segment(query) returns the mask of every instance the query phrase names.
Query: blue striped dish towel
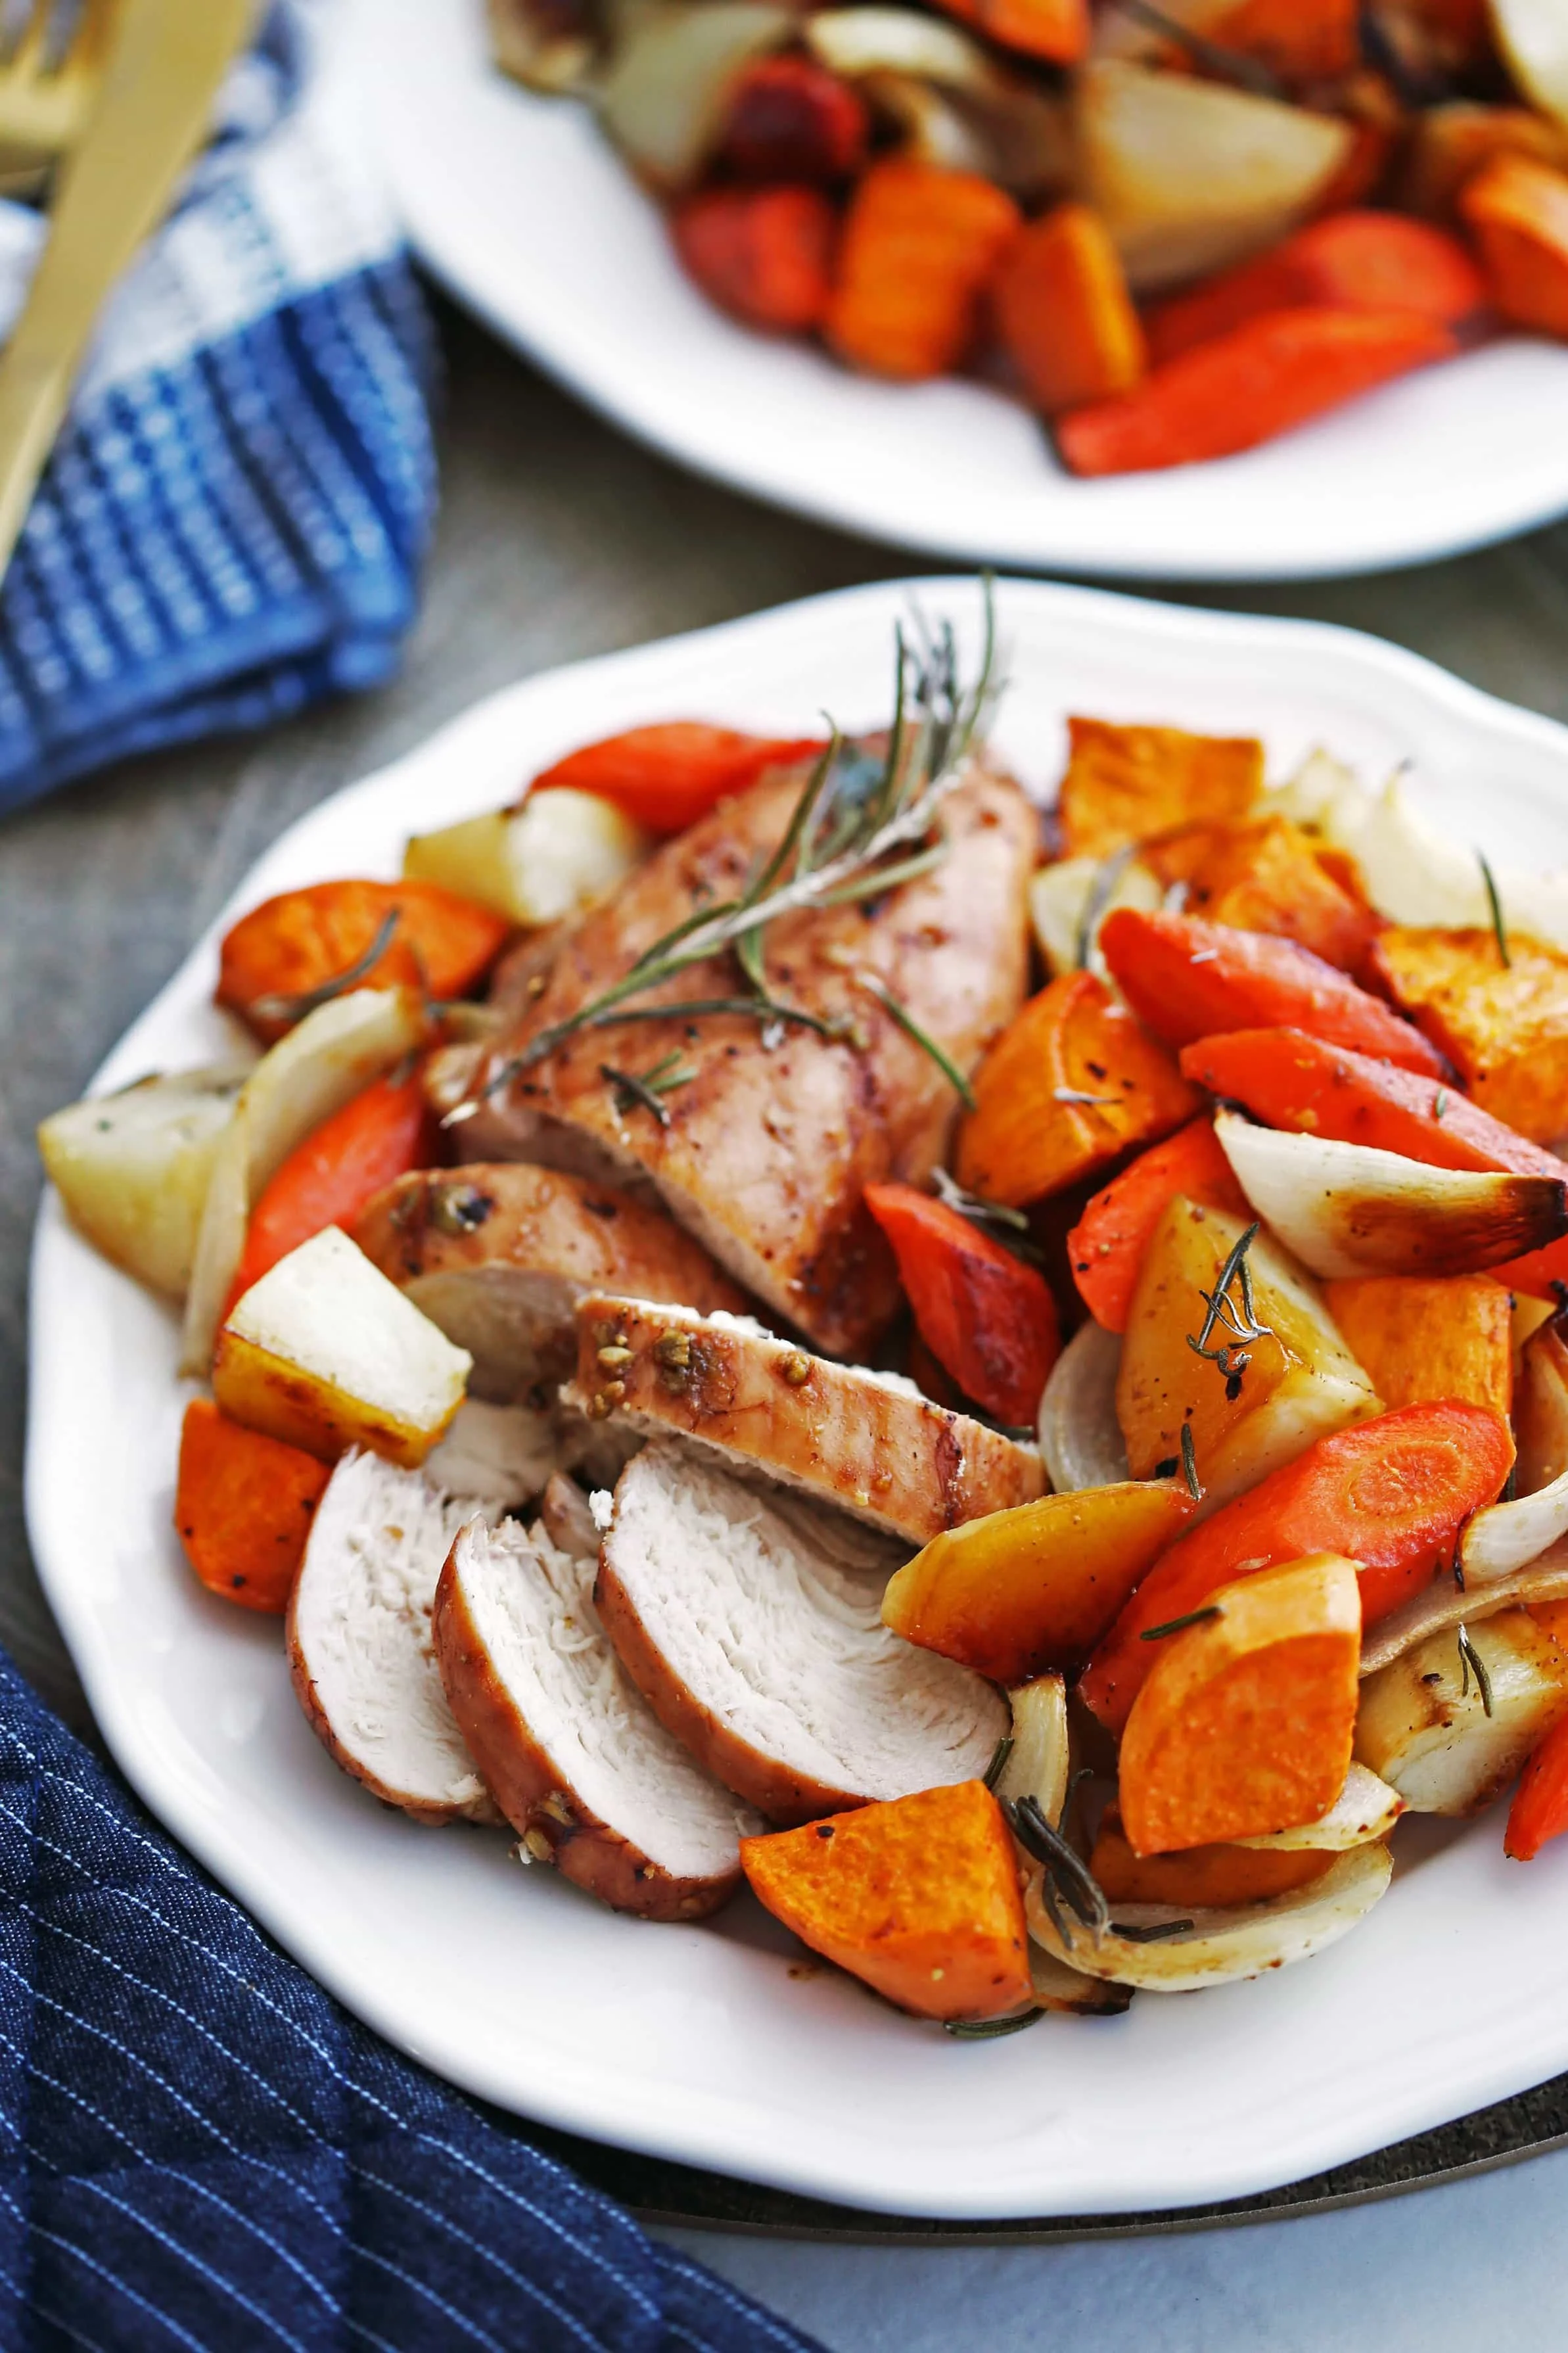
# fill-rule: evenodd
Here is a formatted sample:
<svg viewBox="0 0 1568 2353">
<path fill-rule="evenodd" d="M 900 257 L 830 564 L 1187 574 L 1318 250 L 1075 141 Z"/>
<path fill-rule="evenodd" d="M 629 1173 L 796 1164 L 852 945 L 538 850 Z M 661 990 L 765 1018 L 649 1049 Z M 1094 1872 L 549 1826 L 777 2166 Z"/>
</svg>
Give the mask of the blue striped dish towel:
<svg viewBox="0 0 1568 2353">
<path fill-rule="evenodd" d="M 0 1652 L 0 2346 L 35 2353 L 814 2353 L 810 2342 L 701 2268 L 647 2237 L 629 2215 L 531 2146 L 522 2126 L 458 2095 L 363 2030 L 293 1964 L 150 1822 L 126 1791 L 39 1702 Z"/>
<path fill-rule="evenodd" d="M 114 757 L 278 719 L 330 692 L 374 685 L 389 674 L 413 616 L 436 491 L 427 402 L 433 348 L 428 325 L 368 142 L 364 107 L 332 0 L 277 0 L 221 95 L 211 143 L 104 314 L 63 432 L 0 590 L 0 812 Z M 27 206 L 0 203 L 0 333 L 19 309 L 46 226 Z"/>
</svg>

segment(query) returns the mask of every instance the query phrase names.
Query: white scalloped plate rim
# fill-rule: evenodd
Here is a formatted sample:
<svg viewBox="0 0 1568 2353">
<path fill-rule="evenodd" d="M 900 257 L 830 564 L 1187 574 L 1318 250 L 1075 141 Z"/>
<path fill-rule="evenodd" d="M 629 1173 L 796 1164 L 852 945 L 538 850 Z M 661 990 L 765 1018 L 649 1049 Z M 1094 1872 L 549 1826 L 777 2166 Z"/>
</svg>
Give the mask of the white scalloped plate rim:
<svg viewBox="0 0 1568 2353">
<path fill-rule="evenodd" d="M 1001 393 L 958 379 L 906 388 L 852 375 L 808 347 L 756 336 L 723 318 L 682 276 L 657 213 L 576 101 L 537 98 L 505 81 L 489 64 L 481 0 L 360 0 L 352 48 L 377 120 L 384 159 L 415 247 L 428 268 L 500 335 L 613 423 L 692 470 L 824 523 L 934 555 L 1023 570 L 1169 579 L 1312 577 L 1426 562 L 1536 527 L 1568 510 L 1568 351 L 1537 339 L 1511 338 L 1378 391 L 1315 425 L 1225 462 L 1086 483 L 1064 473 L 1034 418 Z"/>
<path fill-rule="evenodd" d="M 496 1835 L 423 1829 L 377 1806 L 329 1763 L 292 1699 L 277 1630 L 205 1597 L 184 1570 L 169 1524 L 181 1388 L 172 1316 L 79 1241 L 47 1196 L 34 1252 L 26 1507 L 38 1569 L 109 1747 L 149 1808 L 300 1962 L 388 2040 L 469 2091 L 561 2128 L 853 2205 L 956 2219 L 1129 2212 L 1229 2200 L 1303 2178 L 1521 2089 L 1568 2065 L 1560 1956 L 1568 1938 L 1568 1852 L 1506 1865 L 1498 1812 L 1456 1831 L 1410 1830 L 1393 1893 L 1338 1948 L 1268 1979 L 1186 1999 L 1143 1997 L 1118 2021 L 1051 2021 L 1003 2043 L 965 2047 L 892 2012 L 831 1971 L 791 1971 L 799 1953 L 746 1899 L 712 1927 L 653 1927 L 615 1916 L 539 1869 L 524 1874 Z M 997 741 L 1033 786 L 1058 774 L 1066 709 L 1263 733 L 1276 775 L 1322 739 L 1377 775 L 1410 755 L 1423 803 L 1495 854 L 1549 868 L 1568 853 L 1568 731 L 1487 697 L 1408 653 L 1331 627 L 1182 610 L 1080 589 L 1009 581 L 997 593 L 1012 680 Z M 941 579 L 858 588 L 536 677 L 491 697 L 395 765 L 336 795 L 284 833 L 99 1073 L 100 1086 L 209 1056 L 227 1036 L 209 1001 L 222 923 L 274 890 L 349 871 L 394 873 L 405 831 L 496 804 L 520 779 L 588 734 L 686 711 L 798 733 L 826 704 L 851 726 L 884 713 L 892 622 L 913 594 L 976 645 L 980 605 L 973 582 Z M 1499 1981 L 1500 1939 L 1509 1955 L 1507 1999 L 1474 1999 Z"/>
</svg>

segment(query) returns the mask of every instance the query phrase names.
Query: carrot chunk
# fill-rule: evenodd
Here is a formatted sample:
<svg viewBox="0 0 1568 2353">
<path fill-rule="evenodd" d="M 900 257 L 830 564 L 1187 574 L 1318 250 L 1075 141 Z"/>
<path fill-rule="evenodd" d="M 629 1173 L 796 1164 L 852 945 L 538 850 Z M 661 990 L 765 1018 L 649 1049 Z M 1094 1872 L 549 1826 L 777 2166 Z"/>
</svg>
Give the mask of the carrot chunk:
<svg viewBox="0 0 1568 2353">
<path fill-rule="evenodd" d="M 1086 1703 L 1107 1727 L 1120 1732 L 1159 1645 L 1141 1640 L 1143 1632 L 1205 1604 L 1217 1588 L 1244 1570 L 1273 1567 L 1319 1550 L 1345 1551 L 1359 1562 L 1363 1621 L 1373 1624 L 1450 1562 L 1456 1536 L 1468 1515 L 1498 1499 L 1514 1455 L 1507 1421 L 1484 1408 L 1452 1401 L 1405 1407 L 1317 1440 L 1299 1458 L 1217 1511 L 1176 1544 L 1143 1579 L 1093 1658 L 1079 1687 Z"/>
<path fill-rule="evenodd" d="M 331 1474 L 331 1467 L 291 1446 L 231 1420 L 208 1400 L 196 1398 L 186 1409 L 182 1434 L 174 1522 L 187 1557 L 202 1584 L 221 1599 L 253 1610 L 280 1614 L 285 1609 L 318 1502 Z"/>
<path fill-rule="evenodd" d="M 967 1664 L 998 1683 L 1012 1684 L 1050 1669 L 1075 1668 L 1089 1655 L 1140 1579 L 1175 1539 L 1194 1506 L 1184 1483 L 1168 1481 L 1126 1482 L 1060 1495 L 981 1517 L 938 1535 L 890 1579 L 883 1599 L 883 1621 L 909 1641 Z"/>
<path fill-rule="evenodd" d="M 645 725 L 584 745 L 536 776 L 532 792 L 563 787 L 600 796 L 651 833 L 674 835 L 686 829 L 724 797 L 744 792 L 769 769 L 818 755 L 826 748 L 821 740 L 768 738 L 689 719 Z"/>
<path fill-rule="evenodd" d="M 1256 447 L 1413 369 L 1452 356 L 1458 345 L 1449 328 L 1405 311 L 1336 311 L 1299 307 L 1261 315 L 1154 368 L 1140 387 L 1114 399 L 1087 406 L 1058 420 L 1058 448 L 1069 470 L 1085 478 L 1155 470 L 1220 459 Z"/>
<path fill-rule="evenodd" d="M 1487 1407 L 1505 1417 L 1510 1410 L 1512 1385 L 1511 1305 L 1509 1289 L 1488 1275 L 1445 1277 L 1379 1277 L 1337 1280 L 1325 1286 L 1330 1311 L 1346 1343 L 1389 1408 L 1451 1398 Z"/>
<path fill-rule="evenodd" d="M 1089 972 L 1063 975 L 1025 1006 L 982 1065 L 974 1082 L 975 1106 L 959 1132 L 956 1172 L 963 1186 L 1009 1206 L 1026 1206 L 1106 1166 L 1126 1151 L 1167 1133 L 1191 1115 L 1197 1103 L 1166 1053 Z"/>
<path fill-rule="evenodd" d="M 975 334 L 980 300 L 1018 229 L 1021 216 L 1010 196 L 977 174 L 894 159 L 874 164 L 855 189 L 839 248 L 837 279 L 824 323 L 826 340 L 845 361 L 872 373 L 909 380 L 940 376 L 959 364 Z"/>
<path fill-rule="evenodd" d="M 867 1806 L 796 1830 L 741 1840 L 742 1864 L 757 1898 L 804 1942 L 907 2010 L 945 2021 L 981 2019 L 1016 2011 L 1032 2000 L 1026 1926 L 1016 1852 L 996 1800 L 981 1782 L 971 1781 Z"/>
<path fill-rule="evenodd" d="M 763 184 L 833 182 L 852 177 L 864 164 L 869 132 L 868 111 L 858 90 L 811 58 L 791 55 L 759 58 L 744 69 L 728 93 L 723 126 L 717 142 L 717 158 L 726 171 L 742 181 Z"/>
<path fill-rule="evenodd" d="M 333 1224 L 346 1228 L 377 1193 L 406 1173 L 430 1165 L 437 1156 L 438 1134 L 417 1074 L 398 1082 L 384 1076 L 345 1104 L 289 1155 L 263 1190 L 249 1218 L 244 1253 L 230 1293 L 229 1305 L 293 1249 Z"/>
<path fill-rule="evenodd" d="M 1466 185 L 1459 198 L 1459 212 L 1476 238 L 1497 308 L 1505 318 L 1523 327 L 1559 337 L 1568 337 L 1568 174 L 1518 154 L 1499 155 Z"/>
<path fill-rule="evenodd" d="M 459 997 L 477 987 L 504 943 L 510 928 L 504 918 L 434 883 L 406 880 L 395 883 L 347 879 L 280 893 L 239 919 L 222 941 L 216 1000 L 240 1017 L 258 1038 L 269 1042 L 282 1036 L 299 1016 L 297 1002 L 342 980 L 345 987 L 421 986 L 437 1000 Z M 378 937 L 392 924 L 380 955 L 370 960 Z M 269 1005 L 269 999 L 289 1000 L 288 1010 Z"/>
<path fill-rule="evenodd" d="M 1128 1840 L 1118 1808 L 1112 1803 L 1102 1817 L 1089 1858 L 1089 1872 L 1110 1904 L 1167 1904 L 1203 1908 L 1233 1906 L 1266 1901 L 1306 1884 L 1325 1873 L 1336 1859 L 1332 1852 L 1313 1850 L 1257 1849 L 1226 1843 L 1194 1846 L 1181 1852 L 1139 1856 Z"/>
<path fill-rule="evenodd" d="M 1147 1247 L 1169 1203 L 1179 1195 L 1200 1206 L 1247 1215 L 1248 1206 L 1206 1114 L 1142 1155 L 1091 1199 L 1067 1240 L 1069 1265 L 1078 1288 L 1096 1322 L 1107 1330 L 1123 1333 Z"/>
<path fill-rule="evenodd" d="M 1301 307 L 1412 313 L 1453 328 L 1464 325 L 1486 309 L 1487 289 L 1477 265 L 1454 236 L 1430 224 L 1387 212 L 1347 210 L 1313 222 L 1268 252 L 1154 307 L 1146 322 L 1151 355 L 1158 364 L 1268 312 Z"/>
<path fill-rule="evenodd" d="M 1069 762 L 1060 787 L 1058 811 L 1067 855 L 1106 857 L 1131 843 L 1193 824 L 1231 824 L 1247 818 L 1264 785 L 1264 750 L 1258 738 L 1216 738 L 1171 727 L 1118 723 L 1076 715 L 1068 717 Z"/>
<path fill-rule="evenodd" d="M 1069 202 L 1027 226 L 1012 246 L 996 280 L 994 298 L 998 331 L 1032 404 L 1046 417 L 1128 391 L 1142 379 L 1146 364 L 1143 333 L 1114 244 L 1098 215 L 1086 206 Z"/>
<path fill-rule="evenodd" d="M 1340 1796 L 1351 1762 L 1358 1704 L 1361 1628 L 1356 1563 L 1344 1556 L 1324 1552 L 1248 1575 L 1216 1590 L 1206 1607 L 1212 1614 L 1151 1646 L 1157 1653 L 1128 1716 L 1119 1759 L 1119 1806 L 1129 1842 L 1137 1856 L 1167 1853 L 1297 1827 L 1318 1820 Z"/>
<path fill-rule="evenodd" d="M 829 304 L 837 218 L 831 201 L 820 189 L 805 185 L 755 189 L 722 188 L 698 194 L 677 206 L 671 217 L 672 235 L 683 267 L 712 301 L 753 327 L 782 332 L 805 332 L 820 325 Z"/>
<path fill-rule="evenodd" d="M 883 1184 L 866 1187 L 866 1204 L 891 1244 L 919 1332 L 940 1363 L 983 1409 L 1009 1426 L 1034 1425 L 1047 1378 L 1060 1347 L 1056 1306 L 1043 1277 L 953 1209 L 907 1185 Z"/>
<path fill-rule="evenodd" d="M 1545 1843 L 1568 1830 L 1568 1716 L 1560 1717 L 1529 1758 L 1512 1799 L 1505 1831 L 1504 1852 L 1512 1860 L 1531 1860 Z"/>
<path fill-rule="evenodd" d="M 1108 916 L 1100 932 L 1101 952 L 1133 1012 L 1157 1035 L 1178 1047 L 1230 1031 L 1287 1027 L 1439 1079 L 1445 1075 L 1444 1058 L 1420 1031 L 1333 966 L 1291 939 L 1232 927 L 1191 916 L 1120 909 Z"/>
<path fill-rule="evenodd" d="M 1204 30 L 1225 50 L 1256 59 L 1287 84 L 1332 79 L 1350 74 L 1361 58 L 1358 0 L 1237 0 L 1235 5 L 1204 19 Z"/>
<path fill-rule="evenodd" d="M 999 44 L 1055 63 L 1069 64 L 1082 57 L 1089 44 L 1089 22 L 1087 0 L 938 0 L 938 5 L 949 15 L 974 26 Z"/>
</svg>

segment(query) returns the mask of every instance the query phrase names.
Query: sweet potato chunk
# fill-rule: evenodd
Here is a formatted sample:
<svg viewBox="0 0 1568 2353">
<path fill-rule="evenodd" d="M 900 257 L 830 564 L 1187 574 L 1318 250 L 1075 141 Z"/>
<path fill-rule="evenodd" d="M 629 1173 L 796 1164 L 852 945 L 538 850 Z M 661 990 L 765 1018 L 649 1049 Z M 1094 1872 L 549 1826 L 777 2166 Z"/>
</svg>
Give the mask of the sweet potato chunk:
<svg viewBox="0 0 1568 2353">
<path fill-rule="evenodd" d="M 511 926 L 493 912 L 429 881 L 342 880 L 286 892 L 246 913 L 222 941 L 216 1001 L 237 1014 L 264 1043 L 278 1040 L 294 1023 L 312 992 L 350 987 L 421 987 L 436 1000 L 458 997 L 475 987 L 499 953 Z"/>
<path fill-rule="evenodd" d="M 1146 362 L 1143 334 L 1112 239 L 1089 206 L 1069 202 L 1026 227 L 1008 253 L 994 287 L 994 302 L 999 332 L 1032 404 L 1046 417 L 1127 390 L 1141 379 Z"/>
<path fill-rule="evenodd" d="M 1138 1856 L 1169 1852 L 1270 1833 L 1315 1820 L 1333 1803 L 1346 1778 L 1355 1731 L 1359 1685 L 1361 1607 L 1355 1563 L 1341 1555 L 1319 1554 L 1243 1577 L 1214 1593 L 1210 1606 L 1216 1613 L 1158 1641 L 1161 1651 L 1128 1716 L 1120 1758 L 1120 1804 L 1128 1839 Z"/>
<path fill-rule="evenodd" d="M 1110 1904 L 1173 1904 L 1198 1908 L 1224 1908 L 1268 1900 L 1310 1883 L 1330 1869 L 1337 1858 L 1332 1852 L 1310 1849 L 1259 1849 L 1220 1843 L 1168 1854 L 1138 1856 L 1128 1839 L 1118 1809 L 1112 1804 L 1102 1817 L 1090 1856 L 1089 1870 Z"/>
<path fill-rule="evenodd" d="M 1497 310 L 1516 325 L 1558 337 L 1568 337 L 1568 174 L 1514 153 L 1498 156 L 1464 187 L 1458 209 L 1477 241 Z"/>
<path fill-rule="evenodd" d="M 1468 1275 L 1447 1278 L 1383 1277 L 1333 1281 L 1326 1288 L 1327 1303 L 1343 1338 L 1390 1409 L 1431 1399 L 1456 1398 L 1488 1407 L 1507 1417 L 1511 1404 L 1511 1314 L 1509 1290 L 1489 1275 Z"/>
<path fill-rule="evenodd" d="M 847 216 L 823 329 L 829 343 L 850 365 L 906 381 L 938 376 L 957 366 L 976 332 L 981 298 L 1020 224 L 1017 207 L 1005 192 L 980 175 L 895 158 L 876 163 L 858 183 Z"/>
<path fill-rule="evenodd" d="M 1050 1668 L 1074 1668 L 1088 1655 L 1153 1561 L 1175 1541 L 1193 1509 L 1193 1499 L 1181 1481 L 1131 1482 L 1059 1495 L 984 1516 L 939 1535 L 890 1579 L 882 1602 L 883 1621 L 905 1639 L 971 1666 L 998 1683 L 1016 1683 Z"/>
<path fill-rule="evenodd" d="M 1188 824 L 1234 824 L 1247 817 L 1264 784 L 1264 753 L 1258 739 L 1204 736 L 1173 727 L 1122 724 L 1076 716 L 1068 718 L 1069 758 L 1058 805 L 1067 854 L 1107 856 L 1125 846 Z"/>
<path fill-rule="evenodd" d="M 1510 934 L 1506 967 L 1495 934 L 1490 931 L 1393 928 L 1383 933 L 1372 952 L 1371 968 L 1379 982 L 1452 1062 L 1477 1104 L 1537 1143 L 1551 1143 L 1568 1126 L 1568 956 L 1542 943 Z"/>
<path fill-rule="evenodd" d="M 1055 1193 L 1119 1159 L 1127 1150 L 1166 1134 L 1198 1111 L 1200 1098 L 1177 1075 L 1173 1059 L 1089 972 L 1063 975 L 1023 1008 L 987 1057 L 974 1081 L 975 1106 L 959 1133 L 956 1165 L 961 1183 L 994 1200 L 1018 1207 Z"/>
<path fill-rule="evenodd" d="M 910 2011 L 942 2020 L 981 2019 L 1016 2011 L 1031 2001 L 1027 1944 L 1016 1854 L 996 1800 L 980 1781 L 969 1781 L 865 1807 L 788 1831 L 742 1840 L 742 1864 L 757 1898 L 806 1944 Z"/>
<path fill-rule="evenodd" d="M 331 1475 L 330 1467 L 291 1445 L 233 1421 L 209 1401 L 196 1398 L 188 1406 L 183 1426 L 174 1524 L 196 1577 L 214 1595 L 244 1608 L 279 1614 L 285 1610 L 316 1507 Z"/>
<path fill-rule="evenodd" d="M 1308 836 L 1300 828 L 1279 817 L 1215 835 L 1196 864 L 1189 883 L 1186 912 L 1237 929 L 1287 937 L 1343 971 L 1355 970 L 1381 923 L 1366 902 L 1327 870 Z"/>
<path fill-rule="evenodd" d="M 1199 1475 L 1210 1502 L 1224 1502 L 1297 1457 L 1310 1441 L 1380 1410 L 1374 1388 L 1337 1332 L 1316 1284 L 1279 1245 L 1259 1231 L 1246 1254 L 1260 1337 L 1242 1344 L 1217 1320 L 1201 1355 L 1191 1342 L 1204 1338 L 1205 1294 L 1215 1293 L 1219 1274 L 1252 1219 L 1174 1197 L 1153 1231 L 1130 1307 L 1117 1385 L 1117 1409 L 1134 1476 L 1141 1478 L 1180 1460 L 1183 1427 L 1190 1430 Z M 1242 1306 L 1238 1275 L 1228 1288 L 1238 1314 Z"/>
</svg>

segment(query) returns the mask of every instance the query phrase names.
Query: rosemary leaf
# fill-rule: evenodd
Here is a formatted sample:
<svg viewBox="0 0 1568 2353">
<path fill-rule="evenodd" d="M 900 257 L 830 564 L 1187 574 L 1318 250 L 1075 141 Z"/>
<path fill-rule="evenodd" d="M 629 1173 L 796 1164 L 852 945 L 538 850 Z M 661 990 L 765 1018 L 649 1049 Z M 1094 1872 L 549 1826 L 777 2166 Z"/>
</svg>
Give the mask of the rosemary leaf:
<svg viewBox="0 0 1568 2353">
<path fill-rule="evenodd" d="M 1006 2036 L 1033 2025 L 1047 2013 L 1041 2007 L 1036 2006 L 1004 2018 L 978 2021 L 948 2021 L 943 2022 L 945 2031 L 956 2040 L 985 2041 Z"/>
<path fill-rule="evenodd" d="M 1079 969 L 1088 969 L 1099 924 L 1140 846 L 1133 840 L 1101 862 L 1096 872 L 1080 917 L 1075 939 L 1075 964 Z"/>
<path fill-rule="evenodd" d="M 680 1069 L 680 1051 L 676 1048 L 646 1073 L 631 1073 L 605 1062 L 599 1066 L 601 1075 L 614 1089 L 617 1110 L 624 1114 L 636 1106 L 649 1111 L 662 1128 L 670 1125 L 670 1113 L 661 1098 L 665 1093 L 690 1082 L 696 1073 Z"/>
<path fill-rule="evenodd" d="M 1494 1715 L 1494 1694 L 1489 1672 L 1467 1628 L 1462 1622 L 1456 1630 L 1462 1672 L 1461 1700 L 1468 1696 L 1470 1675 L 1474 1675 L 1482 1703 L 1484 1715 L 1489 1719 Z"/>
<path fill-rule="evenodd" d="M 994 1790 L 1015 1746 L 1015 1740 L 1013 1735 L 1005 1735 L 998 1739 L 983 1778 L 985 1788 Z"/>
<path fill-rule="evenodd" d="M 1484 854 L 1478 849 L 1475 854 L 1479 867 L 1489 907 L 1492 925 L 1502 965 L 1511 969 L 1511 958 L 1504 913 L 1499 889 L 1492 868 Z"/>
<path fill-rule="evenodd" d="M 1284 86 L 1267 66 L 1233 47 L 1212 39 L 1184 25 L 1148 0 L 1112 0 L 1115 7 L 1168 39 L 1207 74 L 1260 96 L 1279 100 L 1287 95 Z"/>
<path fill-rule="evenodd" d="M 1209 1604 L 1173 1619 L 1141 1631 L 1140 1640 L 1146 1641 L 1160 1640 L 1200 1623 L 1219 1619 L 1224 1615 L 1222 1605 Z"/>
<path fill-rule="evenodd" d="M 1191 1495 L 1194 1503 L 1201 1500 L 1204 1492 L 1196 1467 L 1195 1447 L 1190 1424 L 1184 1421 L 1181 1430 L 1181 1447 L 1184 1474 Z"/>
<path fill-rule="evenodd" d="M 1151 1925 L 1110 1922 L 1110 1933 L 1119 1936 L 1128 1942 L 1138 1944 L 1148 1944 L 1189 1932 L 1195 1926 L 1194 1921 L 1191 1917 Z"/>
</svg>

